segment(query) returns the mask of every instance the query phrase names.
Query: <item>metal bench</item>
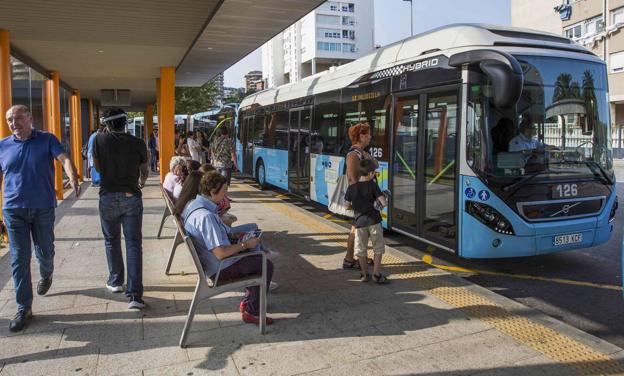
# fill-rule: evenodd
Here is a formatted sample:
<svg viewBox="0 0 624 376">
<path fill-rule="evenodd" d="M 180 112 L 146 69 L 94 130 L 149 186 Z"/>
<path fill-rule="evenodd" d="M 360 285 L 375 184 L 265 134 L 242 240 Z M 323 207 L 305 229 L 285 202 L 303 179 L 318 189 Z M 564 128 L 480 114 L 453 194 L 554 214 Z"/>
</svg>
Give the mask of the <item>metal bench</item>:
<svg viewBox="0 0 624 376">
<path fill-rule="evenodd" d="M 161 192 L 166 204 L 161 221 L 157 236 L 159 239 L 166 220 L 169 216 L 173 215 L 174 209 L 174 204 L 166 190 L 160 185 Z M 180 234 L 179 230 L 176 226 L 176 231 L 168 260 L 165 272 L 166 275 L 169 275 L 170 270 L 177 247 L 184 242 L 183 238 L 183 234 Z"/>
<path fill-rule="evenodd" d="M 247 287 L 260 286 L 260 321 L 259 326 L 261 335 L 265 333 L 266 329 L 267 281 L 267 258 L 266 253 L 262 252 L 262 274 L 256 277 L 241 279 L 223 284 L 219 284 L 219 275 L 221 271 L 221 266 L 225 260 L 234 259 L 240 259 L 251 256 L 257 256 L 259 252 L 246 252 L 241 254 L 237 254 L 225 259 L 221 260 L 218 270 L 213 281 L 207 276 L 206 276 L 197 253 L 195 249 L 191 238 L 187 234 L 178 216 L 173 215 L 177 229 L 177 233 L 181 234 L 182 241 L 186 246 L 192 257 L 198 273 L 198 279 L 193 299 L 188 312 L 187 319 L 180 340 L 180 347 L 186 347 L 186 343 L 197 307 L 200 303 L 220 294 L 228 291 L 239 290 Z"/>
</svg>

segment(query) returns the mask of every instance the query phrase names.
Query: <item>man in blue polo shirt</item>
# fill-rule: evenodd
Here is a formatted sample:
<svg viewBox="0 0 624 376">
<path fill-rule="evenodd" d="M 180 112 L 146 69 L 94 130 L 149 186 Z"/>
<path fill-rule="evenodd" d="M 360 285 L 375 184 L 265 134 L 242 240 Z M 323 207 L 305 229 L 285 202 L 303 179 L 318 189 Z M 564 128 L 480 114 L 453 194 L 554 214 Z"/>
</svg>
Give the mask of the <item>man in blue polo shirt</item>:
<svg viewBox="0 0 624 376">
<path fill-rule="evenodd" d="M 31 235 L 36 257 L 40 266 L 40 279 L 37 288 L 37 293 L 42 296 L 48 291 L 52 283 L 54 251 L 54 226 L 56 201 L 54 187 L 54 158 L 60 161 L 69 179 L 76 196 L 81 193 L 74 167 L 70 159 L 64 151 L 58 139 L 52 134 L 34 129 L 32 115 L 26 106 L 18 105 L 11 107 L 6 113 L 6 120 L 13 135 L 0 140 L 0 180 L 4 182 L 3 217 L 8 232 L 12 271 L 18 309 L 14 319 L 10 321 L 9 328 L 13 333 L 25 329 L 32 317 L 31 305 L 33 300 L 30 265 L 32 252 L 31 247 Z"/>
</svg>

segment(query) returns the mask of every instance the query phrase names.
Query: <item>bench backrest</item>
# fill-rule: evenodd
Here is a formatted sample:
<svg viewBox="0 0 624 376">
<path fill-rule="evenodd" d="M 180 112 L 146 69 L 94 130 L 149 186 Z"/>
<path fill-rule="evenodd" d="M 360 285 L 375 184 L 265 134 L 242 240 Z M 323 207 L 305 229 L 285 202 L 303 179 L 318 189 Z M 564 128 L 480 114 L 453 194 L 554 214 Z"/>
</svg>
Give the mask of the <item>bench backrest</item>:
<svg viewBox="0 0 624 376">
<path fill-rule="evenodd" d="M 201 280 L 206 281 L 207 277 L 204 272 L 203 267 L 197 253 L 191 238 L 186 232 L 178 215 L 173 215 L 176 225 L 177 229 L 179 233 L 182 237 L 186 246 L 190 253 L 192 257 L 197 270 L 199 276 Z"/>
<path fill-rule="evenodd" d="M 174 204 L 169 194 L 164 188 L 161 184 L 160 187 L 164 199 L 166 203 L 167 207 L 172 215 L 174 212 Z"/>
</svg>

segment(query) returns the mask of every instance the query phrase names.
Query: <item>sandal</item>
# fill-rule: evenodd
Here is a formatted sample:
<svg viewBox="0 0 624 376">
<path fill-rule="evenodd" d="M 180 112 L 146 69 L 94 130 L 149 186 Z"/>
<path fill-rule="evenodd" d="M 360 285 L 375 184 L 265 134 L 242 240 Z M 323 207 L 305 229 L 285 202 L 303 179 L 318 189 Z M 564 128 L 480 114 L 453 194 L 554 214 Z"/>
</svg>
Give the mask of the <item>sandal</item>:
<svg viewBox="0 0 624 376">
<path fill-rule="evenodd" d="M 343 269 L 355 269 L 359 270 L 360 269 L 359 260 L 357 259 L 350 261 L 343 259 L 343 266 L 342 264 Z M 372 258 L 367 258 L 367 264 L 372 266 L 374 262 Z"/>
<path fill-rule="evenodd" d="M 360 282 L 368 282 L 369 280 L 370 275 L 367 273 L 361 273 L 360 276 Z"/>
<path fill-rule="evenodd" d="M 372 277 L 373 281 L 378 284 L 384 284 L 388 283 L 388 279 L 383 274 L 379 273 L 380 274 L 374 274 Z"/>
<path fill-rule="evenodd" d="M 343 260 L 342 268 L 345 269 L 355 269 L 359 270 L 360 268 L 360 266 L 358 260 L 355 259 L 351 261 L 344 259 Z"/>
</svg>

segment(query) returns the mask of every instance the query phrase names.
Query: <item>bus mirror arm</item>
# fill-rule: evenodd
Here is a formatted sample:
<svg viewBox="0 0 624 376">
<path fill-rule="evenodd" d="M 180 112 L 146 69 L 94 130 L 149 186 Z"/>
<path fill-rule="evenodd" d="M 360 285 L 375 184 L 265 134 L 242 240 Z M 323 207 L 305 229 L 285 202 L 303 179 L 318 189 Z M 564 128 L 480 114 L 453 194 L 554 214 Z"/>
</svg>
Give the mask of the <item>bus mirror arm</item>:
<svg viewBox="0 0 624 376">
<path fill-rule="evenodd" d="M 449 60 L 449 66 L 460 67 L 464 65 L 479 64 L 480 70 L 486 74 L 492 83 L 494 94 L 493 101 L 495 106 L 499 108 L 509 108 L 514 106 L 518 101 L 522 91 L 524 78 L 521 66 L 513 56 L 505 52 L 493 50 L 483 49 L 468 51 L 452 55 Z"/>
</svg>

